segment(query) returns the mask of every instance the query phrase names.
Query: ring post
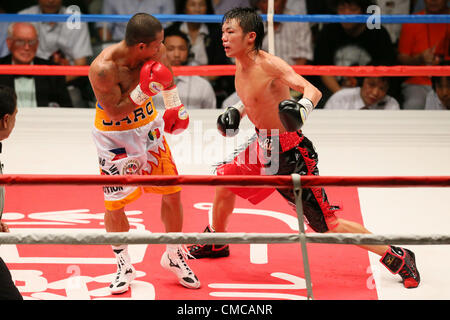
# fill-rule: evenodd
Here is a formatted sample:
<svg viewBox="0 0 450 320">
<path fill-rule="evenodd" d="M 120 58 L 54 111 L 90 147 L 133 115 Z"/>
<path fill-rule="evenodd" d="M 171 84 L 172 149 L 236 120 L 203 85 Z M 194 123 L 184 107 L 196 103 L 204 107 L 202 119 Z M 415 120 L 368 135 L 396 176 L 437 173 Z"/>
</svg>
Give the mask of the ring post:
<svg viewBox="0 0 450 320">
<path fill-rule="evenodd" d="M 304 268 L 305 278 L 307 290 L 307 298 L 310 300 L 314 300 L 313 296 L 311 278 L 310 269 L 307 250 L 305 233 L 304 224 L 304 217 L 303 212 L 302 197 L 301 178 L 299 174 L 292 174 L 291 176 L 293 181 L 294 191 L 295 198 L 296 210 L 299 226 L 299 233 L 302 255 Z"/>
</svg>

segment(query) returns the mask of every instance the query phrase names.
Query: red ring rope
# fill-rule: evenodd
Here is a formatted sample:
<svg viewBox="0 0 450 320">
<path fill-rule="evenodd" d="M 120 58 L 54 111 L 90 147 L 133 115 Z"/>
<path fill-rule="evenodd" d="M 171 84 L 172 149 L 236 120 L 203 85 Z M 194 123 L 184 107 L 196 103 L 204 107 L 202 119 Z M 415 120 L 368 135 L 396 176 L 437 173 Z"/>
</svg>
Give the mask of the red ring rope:
<svg viewBox="0 0 450 320">
<path fill-rule="evenodd" d="M 260 187 L 293 187 L 292 176 L 245 176 L 245 179 L 240 175 L 228 176 L 190 175 L 168 176 L 149 176 L 127 175 L 108 176 L 94 175 L 0 175 L 0 185 L 116 185 L 156 185 L 160 186 L 175 185 L 210 185 L 214 186 L 223 185 L 229 186 Z M 358 177 L 328 176 L 301 176 L 301 183 L 302 187 L 322 186 L 345 186 L 374 187 L 450 187 L 450 176 L 382 176 L 374 177 L 362 176 Z"/>
<path fill-rule="evenodd" d="M 353 76 L 446 76 L 450 75 L 450 66 L 354 66 L 350 67 L 342 66 L 327 66 L 295 65 L 293 67 L 296 72 L 302 75 L 330 75 Z M 87 76 L 89 71 L 89 66 L 59 66 L 37 65 L 0 65 L 0 74 L 48 75 L 60 75 Z M 173 67 L 174 74 L 178 76 L 183 75 L 191 76 L 193 75 L 206 76 L 235 75 L 235 65 L 208 65 L 206 66 L 185 66 Z"/>
</svg>

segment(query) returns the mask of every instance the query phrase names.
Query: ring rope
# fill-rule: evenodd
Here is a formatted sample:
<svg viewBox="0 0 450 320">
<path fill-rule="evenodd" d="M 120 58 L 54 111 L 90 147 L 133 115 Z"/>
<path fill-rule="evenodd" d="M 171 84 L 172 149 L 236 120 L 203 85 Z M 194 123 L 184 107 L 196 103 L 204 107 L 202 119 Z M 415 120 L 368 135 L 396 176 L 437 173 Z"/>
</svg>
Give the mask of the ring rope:
<svg viewBox="0 0 450 320">
<path fill-rule="evenodd" d="M 394 77 L 415 76 L 446 76 L 450 75 L 450 66 L 354 66 L 316 65 L 292 65 L 293 69 L 298 73 L 302 75 L 335 75 L 360 77 L 367 76 L 390 76 Z M 0 65 L 0 74 L 46 75 L 57 75 L 88 76 L 89 70 L 89 66 L 60 66 L 38 65 Z M 236 68 L 234 65 L 206 65 L 204 66 L 176 66 L 172 67 L 175 76 L 191 76 L 195 75 L 202 76 L 231 76 L 235 74 Z"/>
<path fill-rule="evenodd" d="M 0 176 L 0 185 L 102 185 L 106 186 L 125 185 L 155 185 L 159 186 L 180 185 L 240 186 L 247 187 L 264 187 L 293 188 L 292 176 L 246 176 L 245 179 L 238 175 L 223 176 L 195 175 L 162 176 L 160 175 L 150 176 L 128 175 L 105 176 L 101 175 L 42 175 L 24 174 L 20 175 L 4 174 Z M 357 187 L 450 187 L 450 176 L 356 176 L 352 177 L 336 176 L 311 176 L 302 176 L 302 187 L 324 186 Z"/>
<path fill-rule="evenodd" d="M 139 243 L 146 243 L 165 244 L 172 243 L 176 244 L 205 243 L 262 243 L 273 243 L 300 242 L 308 300 L 313 299 L 311 275 L 307 250 L 307 242 L 315 243 L 310 238 L 322 238 L 320 243 L 363 244 L 388 244 L 392 243 L 404 244 L 419 241 L 415 244 L 450 244 L 450 236 L 444 235 L 431 235 L 425 241 L 416 235 L 407 237 L 400 237 L 403 241 L 397 241 L 400 236 L 396 235 L 390 239 L 385 235 L 369 234 L 315 234 L 309 235 L 305 234 L 303 208 L 301 199 L 303 178 L 331 178 L 319 176 L 301 176 L 297 173 L 290 176 L 274 176 L 268 177 L 254 176 L 267 186 L 274 181 L 281 182 L 279 178 L 289 178 L 290 185 L 293 185 L 299 229 L 298 234 L 257 234 L 235 233 L 215 233 L 211 234 L 199 233 L 190 234 L 184 233 L 175 233 L 153 234 L 146 232 L 101 233 L 91 234 L 87 232 L 66 234 L 34 233 L 16 233 L 10 234 L 0 233 L 0 244 L 18 244 L 23 243 L 36 244 L 40 243 L 69 244 L 80 244 L 80 241 L 86 241 L 86 244 L 118 244 L 122 243 L 133 244 L 133 237 L 139 239 Z M 65 176 L 61 177 L 48 175 L 41 176 L 37 175 L 11 175 L 0 177 L 0 184 L 59 184 L 63 181 L 74 183 L 69 178 L 77 178 L 78 183 L 86 183 L 86 179 L 95 184 L 104 184 L 106 180 L 111 183 L 111 178 L 135 185 L 140 178 L 153 178 L 153 183 L 159 185 L 164 178 L 171 178 L 164 182 L 184 184 L 204 182 L 210 185 L 213 180 L 224 186 L 224 180 L 238 185 L 249 185 L 250 176 L 246 178 L 244 184 L 240 176 L 177 176 L 173 177 L 157 176 L 150 177 L 136 176 L 80 176 Z M 450 177 L 400 177 L 403 183 L 411 184 L 411 180 L 415 180 L 415 185 L 428 181 L 437 182 L 441 185 L 450 186 Z M 380 177 L 371 178 L 357 177 L 368 183 L 380 182 Z M 340 182 L 351 182 L 353 178 L 337 177 Z M 397 187 L 399 181 L 394 180 L 390 177 L 391 184 L 395 181 Z"/>
<path fill-rule="evenodd" d="M 126 23 L 133 15 L 114 15 L 92 14 L 18 14 L 5 13 L 7 14 L 0 14 L 0 22 L 72 22 L 77 21 L 86 23 L 95 22 Z M 372 15 L 341 15 L 319 14 L 293 15 L 274 14 L 273 17 L 274 22 L 303 22 L 326 23 L 366 23 Z M 450 19 L 450 15 L 446 14 L 432 15 L 414 15 L 380 15 L 380 23 L 388 24 L 411 23 L 449 23 Z M 187 22 L 221 23 L 224 15 L 199 15 L 177 14 L 154 14 L 155 17 L 162 22 L 176 22 L 174 21 Z M 267 21 L 267 14 L 260 15 L 264 21 Z"/>
<path fill-rule="evenodd" d="M 302 236 L 298 233 L 184 233 L 179 232 L 167 233 L 154 233 L 141 231 L 117 232 L 81 231 L 66 233 L 53 233 L 34 231 L 23 232 L 14 230 L 14 232 L 6 233 L 0 233 L 0 244 L 60 244 L 83 245 L 102 245 L 119 243 L 134 244 L 215 244 L 225 243 L 236 244 L 299 243 Z M 307 233 L 302 235 L 307 243 L 331 244 L 370 245 L 396 244 L 419 245 L 450 245 L 450 235 L 432 234 L 415 235 L 409 234 L 383 234 L 311 233 Z"/>
</svg>

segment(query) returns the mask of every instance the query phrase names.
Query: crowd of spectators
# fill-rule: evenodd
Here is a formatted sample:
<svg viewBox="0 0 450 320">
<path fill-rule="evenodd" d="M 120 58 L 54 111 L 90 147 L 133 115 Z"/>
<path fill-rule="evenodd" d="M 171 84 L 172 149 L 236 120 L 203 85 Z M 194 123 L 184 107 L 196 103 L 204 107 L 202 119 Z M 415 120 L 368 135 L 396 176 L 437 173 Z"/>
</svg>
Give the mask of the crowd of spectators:
<svg viewBox="0 0 450 320">
<path fill-rule="evenodd" d="M 374 27 L 364 23 L 334 23 L 274 22 L 274 49 L 276 54 L 292 65 L 329 65 L 352 66 L 377 65 L 447 65 L 450 58 L 450 36 L 448 24 L 381 24 Z M 81 23 L 75 28 L 69 28 L 65 22 L 56 23 L 52 22 L 12 23 L 0 22 L 0 64 L 88 65 L 104 47 L 123 39 L 126 23 L 99 22 L 95 23 Z M 322 91 L 323 97 L 318 108 L 363 109 L 450 109 L 448 77 L 344 77 L 338 76 L 305 76 Z M 29 0 L 17 2 L 0 0 L 0 12 L 26 14 L 55 14 L 72 13 L 74 5 L 86 14 L 131 15 L 137 12 L 146 12 L 152 14 L 223 14 L 234 6 L 252 6 L 262 14 L 267 13 L 267 0 Z M 19 107 L 95 107 L 95 97 L 86 76 L 42 76 L 0 75 L 0 84 L 14 87 L 17 93 Z M 174 66 L 185 65 L 220 65 L 233 64 L 233 60 L 226 57 L 221 44 L 221 27 L 219 23 L 164 22 L 165 32 L 164 44 L 168 47 L 168 56 Z M 367 14 L 369 6 L 376 4 L 383 14 L 449 14 L 448 0 L 274 0 L 274 14 Z M 234 91 L 234 78 L 230 76 L 213 77 L 176 77 L 183 101 L 188 108 L 223 108 L 228 103 L 239 99 Z M 267 31 L 263 43 L 263 50 L 269 50 Z M 195 91 L 188 89 L 194 87 L 203 89 Z M 294 97 L 298 97 L 299 93 L 292 92 Z"/>
</svg>

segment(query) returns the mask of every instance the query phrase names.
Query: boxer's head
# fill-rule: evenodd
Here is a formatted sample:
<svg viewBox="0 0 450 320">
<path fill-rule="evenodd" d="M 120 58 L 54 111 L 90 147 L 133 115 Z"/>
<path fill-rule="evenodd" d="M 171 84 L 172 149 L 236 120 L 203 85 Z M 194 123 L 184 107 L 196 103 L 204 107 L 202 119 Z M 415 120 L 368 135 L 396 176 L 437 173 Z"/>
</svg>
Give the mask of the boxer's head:
<svg viewBox="0 0 450 320">
<path fill-rule="evenodd" d="M 128 47 L 133 47 L 137 46 L 139 50 L 145 52 L 146 58 L 150 58 L 158 53 L 164 36 L 163 27 L 159 20 L 151 15 L 144 13 L 137 13 L 131 18 L 127 24 L 125 35 L 125 42 Z"/>
<path fill-rule="evenodd" d="M 257 50 L 261 49 L 264 36 L 264 25 L 261 17 L 253 8 L 235 8 L 228 11 L 224 16 L 222 22 L 222 40 L 227 56 L 233 57 L 235 53 L 241 49 L 239 43 L 240 41 L 246 48 L 248 47 L 252 50 Z"/>
</svg>

